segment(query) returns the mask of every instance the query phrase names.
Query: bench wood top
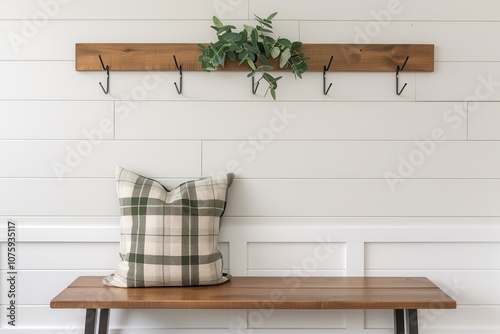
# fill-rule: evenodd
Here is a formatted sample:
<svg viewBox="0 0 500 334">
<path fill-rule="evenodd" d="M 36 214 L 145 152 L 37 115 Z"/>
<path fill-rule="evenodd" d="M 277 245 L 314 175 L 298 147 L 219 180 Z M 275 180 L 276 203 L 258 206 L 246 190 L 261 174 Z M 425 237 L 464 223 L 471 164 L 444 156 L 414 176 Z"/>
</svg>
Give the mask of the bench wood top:
<svg viewBox="0 0 500 334">
<path fill-rule="evenodd" d="M 51 301 L 50 306 L 54 308 L 117 309 L 269 309 L 442 309 L 456 309 L 456 302 L 427 278 L 419 277 L 260 277 L 233 277 L 229 282 L 215 286 L 142 288 L 123 288 L 109 287 L 101 284 L 103 277 L 91 276 L 83 276 L 78 278 Z"/>
</svg>

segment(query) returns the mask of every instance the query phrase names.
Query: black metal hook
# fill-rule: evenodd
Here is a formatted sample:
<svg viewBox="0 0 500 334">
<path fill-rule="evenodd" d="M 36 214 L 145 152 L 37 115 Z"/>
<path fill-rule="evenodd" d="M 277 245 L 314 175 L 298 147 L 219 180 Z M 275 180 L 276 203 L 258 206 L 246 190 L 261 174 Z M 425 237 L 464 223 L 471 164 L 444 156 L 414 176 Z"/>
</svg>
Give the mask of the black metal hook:
<svg viewBox="0 0 500 334">
<path fill-rule="evenodd" d="M 105 90 L 101 82 L 99 82 L 99 84 L 101 87 L 104 93 L 107 94 L 109 93 L 109 65 L 107 65 L 105 66 L 101 56 L 100 54 L 99 57 L 103 70 L 105 70 L 107 74 L 107 86 Z"/>
<path fill-rule="evenodd" d="M 329 84 L 328 88 L 326 88 L 326 72 L 329 71 L 332 61 L 334 57 L 332 55 L 329 61 L 328 66 L 324 66 L 323 75 L 323 91 L 324 95 L 327 95 L 330 90 L 332 83 Z"/>
<path fill-rule="evenodd" d="M 407 83 L 406 82 L 400 91 L 399 88 L 399 74 L 404 68 L 409 58 L 409 56 L 407 56 L 405 61 L 402 67 L 400 68 L 399 64 L 397 67 L 396 76 L 396 92 L 398 96 L 401 95 L 401 94 L 407 85 Z"/>
<path fill-rule="evenodd" d="M 252 78 L 252 91 L 253 95 L 255 95 L 258 89 L 260 83 L 259 80 L 255 86 L 255 80 L 253 75 Z"/>
<path fill-rule="evenodd" d="M 179 87 L 175 81 L 174 84 L 179 95 L 182 94 L 182 78 L 183 80 L 182 64 L 180 67 L 178 64 L 176 58 L 175 54 L 173 57 L 174 59 L 175 65 L 180 74 L 180 82 Z"/>
</svg>

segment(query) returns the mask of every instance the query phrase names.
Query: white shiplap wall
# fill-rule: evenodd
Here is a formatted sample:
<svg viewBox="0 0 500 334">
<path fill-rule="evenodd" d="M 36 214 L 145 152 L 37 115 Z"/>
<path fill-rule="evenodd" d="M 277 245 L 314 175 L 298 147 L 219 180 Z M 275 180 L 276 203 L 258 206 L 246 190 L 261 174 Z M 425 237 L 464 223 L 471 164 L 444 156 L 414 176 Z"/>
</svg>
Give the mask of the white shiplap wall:
<svg viewBox="0 0 500 334">
<path fill-rule="evenodd" d="M 500 329 L 500 165 L 500 43 L 495 38 L 500 31 L 500 3 L 495 0 L 372 0 L 310 0 L 306 2 L 250 0 L 133 1 L 129 0 L 0 0 L 0 238 L 0 327 L 4 333 L 15 332 L 6 323 L 6 223 L 9 218 L 18 225 L 18 312 L 16 333 L 77 333 L 83 326 L 83 312 L 75 310 L 52 310 L 47 306 L 51 298 L 78 275 L 105 275 L 113 270 L 118 259 L 118 210 L 113 177 L 117 164 L 164 181 L 168 186 L 233 168 L 237 171 L 220 237 L 227 268 L 235 275 L 312 275 L 427 276 L 458 300 L 458 310 L 420 312 L 422 333 L 441 334 L 497 333 Z M 111 73 L 111 95 L 104 95 L 97 83 L 105 79 L 102 73 L 74 71 L 74 44 L 80 42 L 202 42 L 213 39 L 209 21 L 214 14 L 237 26 L 252 18 L 253 13 L 262 15 L 279 11 L 275 28 L 281 35 L 311 43 L 435 43 L 435 73 L 401 73 L 407 88 L 399 98 L 394 93 L 394 73 L 330 73 L 327 78 L 334 83 L 329 97 L 322 94 L 321 73 L 308 73 L 298 82 L 288 72 L 280 82 L 277 102 L 250 93 L 250 83 L 244 73 L 184 73 L 184 95 L 178 96 L 173 86 L 178 73 Z M 110 325 L 114 333 L 221 333 L 238 332 L 267 334 L 294 333 L 392 333 L 391 312 L 330 312 L 276 311 L 266 316 L 252 311 L 113 311 Z M 397 8 L 388 21 L 376 21 L 382 10 Z M 387 182 L 385 175 L 399 172 L 404 178 Z M 54 164 L 67 165 L 66 169 L 54 172 Z"/>
</svg>

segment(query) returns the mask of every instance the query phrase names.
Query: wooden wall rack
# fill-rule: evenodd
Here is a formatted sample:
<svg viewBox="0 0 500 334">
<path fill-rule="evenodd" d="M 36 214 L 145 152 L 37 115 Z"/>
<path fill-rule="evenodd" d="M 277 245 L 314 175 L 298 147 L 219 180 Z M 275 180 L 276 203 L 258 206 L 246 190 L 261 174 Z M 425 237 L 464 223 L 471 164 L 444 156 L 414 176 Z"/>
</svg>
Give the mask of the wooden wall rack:
<svg viewBox="0 0 500 334">
<path fill-rule="evenodd" d="M 330 71 L 379 72 L 395 72 L 397 67 L 402 65 L 409 55 L 409 59 L 405 68 L 405 72 L 434 72 L 434 44 L 365 44 L 361 45 L 351 44 L 304 44 L 301 49 L 307 56 L 312 57 L 308 62 L 310 72 L 323 72 L 332 55 L 334 59 Z M 92 43 L 88 44 L 76 44 L 76 71 L 100 71 L 104 70 L 99 59 L 99 54 L 111 71 L 177 71 L 173 56 L 175 55 L 179 64 L 186 71 L 201 71 L 201 65 L 197 60 L 201 52 L 198 44 L 174 44 L 170 43 L 152 44 L 122 43 Z M 224 71 L 249 71 L 249 67 L 245 65 L 240 67 L 236 62 L 227 62 Z M 276 63 L 274 68 L 278 68 Z"/>
</svg>

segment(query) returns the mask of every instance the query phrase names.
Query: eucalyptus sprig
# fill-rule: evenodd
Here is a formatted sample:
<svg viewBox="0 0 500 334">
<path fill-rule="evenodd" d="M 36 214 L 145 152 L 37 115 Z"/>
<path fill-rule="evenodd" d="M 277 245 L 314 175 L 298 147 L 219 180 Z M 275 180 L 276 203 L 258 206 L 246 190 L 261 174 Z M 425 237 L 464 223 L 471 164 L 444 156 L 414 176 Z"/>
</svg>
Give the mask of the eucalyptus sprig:
<svg viewBox="0 0 500 334">
<path fill-rule="evenodd" d="M 275 39 L 269 35 L 273 33 L 272 20 L 277 15 L 277 11 L 264 19 L 254 15 L 258 24 L 255 26 L 244 25 L 244 29 L 238 32 L 233 31 L 237 27 L 230 25 L 225 25 L 215 15 L 213 18 L 214 25 L 212 27 L 216 32 L 218 38 L 217 42 L 206 45 L 199 44 L 202 52 L 198 59 L 201 63 L 204 70 L 209 72 L 225 66 L 226 58 L 230 61 L 239 61 L 239 65 L 246 63 L 250 68 L 251 72 L 246 77 L 253 77 L 257 72 L 261 72 L 262 76 L 257 81 L 258 84 L 262 79 L 268 83 L 268 88 L 265 93 L 270 92 L 273 98 L 276 99 L 277 82 L 283 77 L 275 77 L 267 72 L 274 69 L 269 60 L 279 58 L 279 69 L 285 69 L 290 68 L 296 77 L 302 78 L 302 74 L 308 70 L 306 60 L 311 59 L 298 51 L 303 43 L 297 41 L 292 42 L 288 39 L 279 37 Z"/>
</svg>

